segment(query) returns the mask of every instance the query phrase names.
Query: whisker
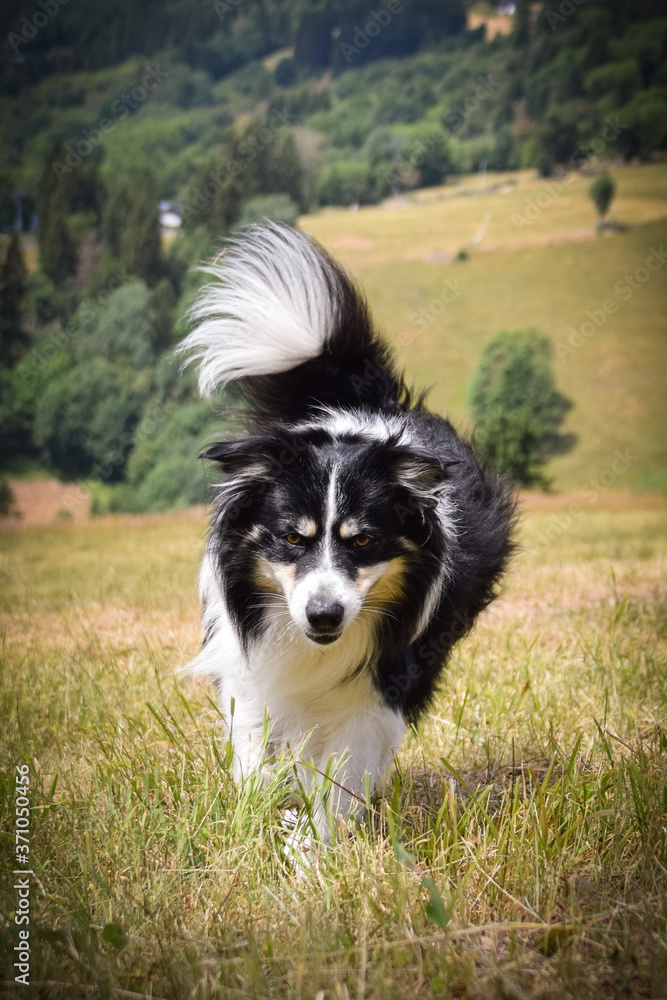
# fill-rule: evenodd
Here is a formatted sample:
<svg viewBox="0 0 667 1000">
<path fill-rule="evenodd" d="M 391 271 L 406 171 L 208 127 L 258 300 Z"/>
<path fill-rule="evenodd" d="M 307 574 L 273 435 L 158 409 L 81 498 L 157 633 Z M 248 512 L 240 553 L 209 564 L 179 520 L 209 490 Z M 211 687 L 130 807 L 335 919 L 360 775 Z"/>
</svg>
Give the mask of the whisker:
<svg viewBox="0 0 667 1000">
<path fill-rule="evenodd" d="M 398 617 L 385 609 L 364 605 L 361 610 L 384 617 L 391 618 L 397 621 L 399 620 Z"/>
</svg>

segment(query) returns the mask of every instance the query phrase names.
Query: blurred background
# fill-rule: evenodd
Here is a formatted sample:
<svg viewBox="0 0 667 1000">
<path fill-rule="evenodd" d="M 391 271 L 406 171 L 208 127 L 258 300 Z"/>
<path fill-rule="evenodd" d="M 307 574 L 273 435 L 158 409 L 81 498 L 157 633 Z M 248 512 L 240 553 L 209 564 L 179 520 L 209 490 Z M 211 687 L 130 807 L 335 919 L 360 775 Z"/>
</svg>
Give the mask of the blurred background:
<svg viewBox="0 0 667 1000">
<path fill-rule="evenodd" d="M 192 371 L 180 376 L 171 351 L 185 331 L 183 317 L 198 288 L 192 265 L 218 252 L 227 236 L 265 218 L 296 225 L 321 241 L 359 280 L 411 379 L 432 386 L 431 405 L 477 436 L 480 448 L 521 486 L 590 504 L 611 491 L 629 506 L 663 494 L 667 486 L 665 435 L 667 148 L 667 4 L 662 0 L 573 0 L 495 5 L 454 0 L 194 0 L 171 2 L 8 0 L 0 12 L 0 509 L 6 525 L 47 523 L 112 512 L 150 512 L 204 503 L 209 481 L 195 455 L 229 420 L 197 397 Z"/>
</svg>

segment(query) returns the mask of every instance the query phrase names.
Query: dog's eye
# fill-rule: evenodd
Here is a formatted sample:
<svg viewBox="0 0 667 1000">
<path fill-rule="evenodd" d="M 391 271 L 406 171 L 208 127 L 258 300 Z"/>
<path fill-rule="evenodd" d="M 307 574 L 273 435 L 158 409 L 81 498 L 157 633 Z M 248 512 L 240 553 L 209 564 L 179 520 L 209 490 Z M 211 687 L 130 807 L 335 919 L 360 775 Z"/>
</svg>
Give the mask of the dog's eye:
<svg viewBox="0 0 667 1000">
<path fill-rule="evenodd" d="M 371 541 L 371 537 L 367 535 L 359 535 L 355 537 L 354 542 L 355 547 L 364 547 L 368 545 Z"/>
<path fill-rule="evenodd" d="M 292 545 L 297 545 L 301 543 L 301 536 L 295 533 L 288 533 L 284 538 Z"/>
</svg>

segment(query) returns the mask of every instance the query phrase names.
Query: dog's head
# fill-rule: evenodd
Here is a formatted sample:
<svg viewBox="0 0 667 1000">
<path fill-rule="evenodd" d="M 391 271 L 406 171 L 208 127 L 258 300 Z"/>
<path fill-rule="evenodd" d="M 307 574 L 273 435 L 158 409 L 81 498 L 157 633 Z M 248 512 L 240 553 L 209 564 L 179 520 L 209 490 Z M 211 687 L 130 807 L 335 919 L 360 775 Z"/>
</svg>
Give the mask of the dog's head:
<svg viewBox="0 0 667 1000">
<path fill-rule="evenodd" d="M 352 622 L 364 615 L 370 628 L 389 630 L 400 644 L 414 635 L 418 621 L 441 584 L 448 543 L 446 490 L 448 465 L 425 450 L 411 448 L 390 437 L 379 442 L 357 434 L 337 438 L 316 427 L 298 432 L 281 427 L 243 440 L 214 444 L 204 455 L 220 464 L 228 478 L 221 488 L 212 539 L 217 548 L 219 571 L 230 607 L 244 639 L 266 626 L 269 608 L 281 603 L 284 623 L 298 628 L 311 642 L 324 646 L 335 643 Z"/>
</svg>

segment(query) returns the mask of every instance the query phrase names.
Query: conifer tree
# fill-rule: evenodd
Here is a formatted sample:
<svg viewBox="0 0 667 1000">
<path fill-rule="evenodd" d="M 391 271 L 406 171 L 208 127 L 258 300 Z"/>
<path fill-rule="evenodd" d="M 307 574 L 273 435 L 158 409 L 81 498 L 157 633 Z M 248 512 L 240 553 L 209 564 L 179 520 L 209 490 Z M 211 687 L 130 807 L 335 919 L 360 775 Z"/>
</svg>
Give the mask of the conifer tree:
<svg viewBox="0 0 667 1000">
<path fill-rule="evenodd" d="M 40 265 L 44 273 L 58 286 L 68 277 L 76 272 L 77 258 L 76 248 L 68 227 L 68 220 L 72 180 L 70 173 L 58 179 L 51 165 L 55 162 L 64 160 L 65 154 L 61 143 L 56 143 L 52 148 L 43 169 L 38 188 L 38 234 Z"/>
<path fill-rule="evenodd" d="M 132 206 L 131 194 L 127 186 L 122 186 L 110 197 L 105 209 L 102 225 L 102 236 L 112 255 L 115 259 L 120 259 L 123 234 L 126 229 L 128 219 Z"/>
<path fill-rule="evenodd" d="M 288 133 L 282 143 L 279 154 L 275 158 L 274 176 L 272 187 L 272 193 L 286 193 L 298 205 L 301 211 L 305 211 L 306 206 L 304 199 L 304 183 L 303 168 L 295 140 L 292 134 Z"/>
<path fill-rule="evenodd" d="M 136 174 L 132 180 L 130 192 L 130 204 L 125 227 L 120 235 L 120 260 L 129 273 L 139 276 L 150 285 L 154 285 L 159 279 L 162 271 L 161 238 L 157 187 L 154 176 L 150 170 L 146 169 Z"/>
<path fill-rule="evenodd" d="M 513 47 L 520 48 L 527 46 L 530 40 L 530 26 L 531 14 L 529 0 L 519 0 L 516 7 L 515 15 L 514 30 L 512 36 Z"/>
<path fill-rule="evenodd" d="M 216 239 L 228 234 L 239 219 L 241 214 L 242 205 L 246 197 L 246 189 L 240 179 L 236 176 L 232 176 L 224 180 L 211 201 L 210 207 L 206 212 L 202 213 L 203 219 L 211 235 Z"/>
<path fill-rule="evenodd" d="M 18 231 L 14 231 L 9 243 L 5 260 L 0 270 L 0 363 L 8 367 L 16 363 L 28 345 L 29 339 L 25 322 L 26 272 Z"/>
</svg>

